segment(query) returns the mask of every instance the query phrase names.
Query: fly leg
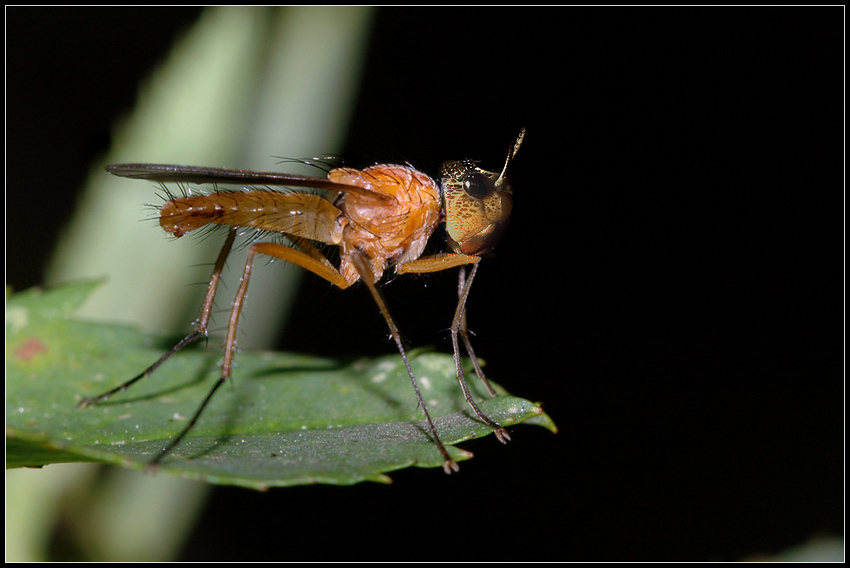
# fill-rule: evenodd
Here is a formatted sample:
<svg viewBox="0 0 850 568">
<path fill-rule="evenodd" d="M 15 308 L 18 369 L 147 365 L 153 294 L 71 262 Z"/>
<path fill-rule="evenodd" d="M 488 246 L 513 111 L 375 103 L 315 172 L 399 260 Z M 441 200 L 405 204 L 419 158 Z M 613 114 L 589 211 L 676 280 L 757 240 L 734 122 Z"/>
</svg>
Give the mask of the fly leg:
<svg viewBox="0 0 850 568">
<path fill-rule="evenodd" d="M 249 248 L 245 267 L 239 288 L 233 303 L 225 343 L 225 350 L 221 375 L 186 427 L 154 461 L 156 462 L 171 451 L 185 436 L 191 429 L 215 393 L 230 376 L 236 344 L 236 333 L 238 326 L 238 321 L 245 298 L 252 269 L 254 255 L 260 253 L 294 263 L 316 274 L 342 289 L 347 288 L 351 284 L 323 257 L 310 246 L 303 251 L 283 245 L 272 243 L 256 243 Z M 352 259 L 361 278 L 367 285 L 386 320 L 392 336 L 399 349 L 418 399 L 419 404 L 425 415 L 430 432 L 444 458 L 443 468 L 445 472 L 458 471 L 458 466 L 449 454 L 439 437 L 415 378 L 401 340 L 400 333 L 374 283 L 374 276 L 366 261 L 361 254 L 353 254 Z"/>
<path fill-rule="evenodd" d="M 235 226 L 229 232 L 223 247 L 215 264 L 206 296 L 199 316 L 195 323 L 194 331 L 182 339 L 153 364 L 138 375 L 114 388 L 97 396 L 84 398 L 76 407 L 81 408 L 107 400 L 112 395 L 125 390 L 138 381 L 150 375 L 169 358 L 186 346 L 207 335 L 207 328 L 212 313 L 213 303 L 225 261 L 231 250 L 236 234 Z"/>
<path fill-rule="evenodd" d="M 468 404 L 479 418 L 493 429 L 498 440 L 504 444 L 511 439 L 507 430 L 487 416 L 479 409 L 470 392 L 462 369 L 458 337 L 461 332 L 467 349 L 476 367 L 476 371 L 493 396 L 495 393 L 481 371 L 476 360 L 466 333 L 465 318 L 465 305 L 473 279 L 477 271 L 478 263 L 474 263 L 472 268 L 467 278 L 462 276 L 461 281 L 466 280 L 465 285 L 460 289 L 459 300 L 451 328 L 451 334 L 453 349 L 453 354 L 457 372 L 457 377 L 465 398 Z M 462 274 L 464 269 L 460 268 Z"/>
<path fill-rule="evenodd" d="M 374 283 L 375 278 L 365 258 L 360 253 L 355 253 L 350 256 L 353 263 L 363 282 L 368 286 L 369 290 L 386 321 L 391 335 L 397 346 L 404 363 L 417 398 L 418 404 L 425 416 L 429 431 L 444 459 L 443 468 L 446 474 L 459 470 L 457 463 L 452 459 L 440 438 L 420 390 L 402 342 L 399 330 L 390 313 L 383 298 Z"/>
<path fill-rule="evenodd" d="M 249 248 L 241 281 L 232 305 L 226 333 L 224 356 L 221 367 L 221 374 L 184 429 L 153 459 L 152 464 L 156 464 L 176 447 L 192 429 L 210 401 L 219 388 L 230 378 L 236 349 L 236 337 L 239 319 L 245 300 L 252 270 L 254 257 L 258 253 L 288 261 L 307 269 L 343 289 L 350 285 L 330 264 L 325 258 L 320 256 L 314 248 L 308 248 L 306 253 L 285 245 L 273 243 L 256 243 Z"/>
<path fill-rule="evenodd" d="M 492 397 L 498 396 L 490 384 L 481 367 L 475 354 L 468 336 L 466 317 L 466 310 L 464 306 L 461 316 L 459 328 L 458 332 L 472 361 L 476 373 Z M 459 301 L 462 296 L 466 281 L 466 271 L 462 266 L 459 272 L 458 293 Z"/>
<path fill-rule="evenodd" d="M 257 251 L 257 245 L 253 245 L 249 250 L 245 266 L 238 290 L 233 302 L 227 328 L 224 355 L 219 379 L 215 382 L 211 389 L 186 426 L 150 463 L 156 464 L 176 447 L 193 428 L 202 413 L 216 392 L 230 377 L 233 364 L 233 359 L 236 346 L 236 333 L 238 326 L 238 320 L 243 306 L 252 269 L 254 255 Z M 235 231 L 235 227 L 231 232 Z"/>
<path fill-rule="evenodd" d="M 425 273 L 441 271 L 460 266 L 463 273 L 464 265 L 470 264 L 474 265 L 468 276 L 461 276 L 462 284 L 459 288 L 459 301 L 452 323 L 451 332 L 454 360 L 457 372 L 457 378 L 462 390 L 466 402 L 478 418 L 493 429 L 496 436 L 502 443 L 506 443 L 510 438 L 505 428 L 491 419 L 483 413 L 473 399 L 465 379 L 462 367 L 458 339 L 459 334 L 464 337 L 464 342 L 473 360 L 477 362 L 471 348 L 471 343 L 468 341 L 465 322 L 465 305 L 469 292 L 480 258 L 473 255 L 448 253 L 432 256 L 424 257 L 398 265 L 396 269 L 396 273 Z M 496 395 L 481 371 L 479 375 L 491 394 Z"/>
</svg>

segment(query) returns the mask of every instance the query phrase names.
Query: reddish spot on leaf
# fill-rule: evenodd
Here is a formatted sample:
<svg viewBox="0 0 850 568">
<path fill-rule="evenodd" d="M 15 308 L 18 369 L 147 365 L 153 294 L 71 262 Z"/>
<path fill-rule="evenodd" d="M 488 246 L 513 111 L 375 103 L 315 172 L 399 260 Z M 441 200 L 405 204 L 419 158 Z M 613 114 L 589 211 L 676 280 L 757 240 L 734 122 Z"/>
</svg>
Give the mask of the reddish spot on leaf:
<svg viewBox="0 0 850 568">
<path fill-rule="evenodd" d="M 42 342 L 32 336 L 26 340 L 15 352 L 16 357 L 25 361 L 30 361 L 39 354 L 47 351 L 47 347 Z"/>
</svg>

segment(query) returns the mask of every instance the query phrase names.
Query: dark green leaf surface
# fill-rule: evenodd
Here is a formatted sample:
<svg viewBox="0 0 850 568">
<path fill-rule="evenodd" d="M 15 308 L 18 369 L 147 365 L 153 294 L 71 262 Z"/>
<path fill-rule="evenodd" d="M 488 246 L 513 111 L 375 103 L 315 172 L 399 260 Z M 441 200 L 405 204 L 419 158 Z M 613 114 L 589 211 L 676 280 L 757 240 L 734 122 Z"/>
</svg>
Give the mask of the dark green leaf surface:
<svg viewBox="0 0 850 568">
<path fill-rule="evenodd" d="M 223 386 L 186 439 L 157 467 L 160 471 L 215 483 L 261 488 L 311 483 L 351 484 L 366 480 L 388 482 L 384 473 L 409 466 L 440 467 L 443 459 L 428 434 L 402 361 L 397 354 L 373 359 L 339 361 L 285 353 L 239 353 L 232 385 Z M 66 286 L 44 293 L 34 290 L 8 297 L 6 315 L 6 363 L 7 468 L 73 461 L 98 461 L 142 469 L 182 429 L 216 379 L 220 354 L 213 339 L 209 348 L 187 349 L 173 357 L 150 377 L 94 407 L 75 408 L 83 397 L 99 394 L 142 371 L 170 346 L 127 327 L 74 321 L 70 316 L 98 283 L 86 282 Z M 457 384 L 450 355 L 414 351 L 412 365 L 443 441 L 448 445 L 490 434 L 492 429 L 472 418 Z M 470 371 L 470 384 L 484 412 L 505 426 L 525 421 L 555 430 L 553 422 L 535 404 L 500 391 L 499 397 L 490 398 Z M 449 451 L 458 462 L 472 455 L 452 446 Z"/>
</svg>

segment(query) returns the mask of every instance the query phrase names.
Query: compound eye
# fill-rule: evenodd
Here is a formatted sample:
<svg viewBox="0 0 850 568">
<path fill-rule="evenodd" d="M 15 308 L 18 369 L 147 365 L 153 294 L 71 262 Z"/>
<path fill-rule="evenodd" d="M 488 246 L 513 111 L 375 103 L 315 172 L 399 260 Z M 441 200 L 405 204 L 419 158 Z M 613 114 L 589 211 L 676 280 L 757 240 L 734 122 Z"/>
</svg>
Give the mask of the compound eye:
<svg viewBox="0 0 850 568">
<path fill-rule="evenodd" d="M 463 182 L 463 188 L 465 193 L 471 197 L 478 199 L 483 199 L 493 190 L 491 182 L 480 173 L 470 173 L 465 178 Z"/>
</svg>

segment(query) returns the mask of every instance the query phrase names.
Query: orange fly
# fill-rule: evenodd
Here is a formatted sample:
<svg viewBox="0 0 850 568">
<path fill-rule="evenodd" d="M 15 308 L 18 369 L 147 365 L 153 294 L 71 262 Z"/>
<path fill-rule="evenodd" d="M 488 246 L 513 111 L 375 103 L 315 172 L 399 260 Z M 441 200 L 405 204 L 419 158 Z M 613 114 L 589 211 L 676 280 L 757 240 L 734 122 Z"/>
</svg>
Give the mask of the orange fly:
<svg viewBox="0 0 850 568">
<path fill-rule="evenodd" d="M 458 337 L 462 340 L 478 375 L 492 396 L 496 395 L 477 363 L 466 329 L 465 305 L 481 255 L 495 247 L 511 214 L 512 192 L 506 171 L 522 142 L 526 130 L 522 129 L 500 172 L 485 171 L 469 160 L 445 162 L 441 168 L 441 184 L 410 166 L 382 164 L 362 169 L 333 168 L 326 179 L 290 174 L 201 167 L 148 164 L 122 164 L 106 166 L 107 171 L 118 176 L 162 182 L 300 187 L 324 190 L 325 194 L 250 189 L 240 192 L 214 192 L 171 199 L 160 208 L 160 226 L 176 238 L 210 224 L 231 226 L 214 268 L 201 312 L 194 330 L 141 374 L 98 396 L 84 398 L 78 406 L 83 407 L 100 402 L 154 372 L 170 356 L 206 334 L 223 266 L 234 242 L 238 227 L 249 227 L 283 234 L 291 239 L 291 245 L 260 241 L 249 246 L 243 275 L 230 311 L 220 376 L 187 425 L 151 462 L 157 463 L 185 438 L 219 387 L 230 377 L 235 353 L 238 322 L 247 291 L 255 255 L 260 254 L 290 262 L 308 270 L 344 290 L 359 280 L 364 281 L 383 315 L 402 358 L 432 438 L 442 455 L 446 474 L 458 469 L 439 437 L 413 373 L 397 327 L 376 285 L 390 265 L 397 274 L 434 272 L 460 267 L 458 304 L 452 321 L 451 334 L 457 377 L 467 403 L 478 418 L 493 428 L 498 439 L 504 443 L 510 439 L 506 430 L 483 413 L 472 398 L 462 371 Z M 451 252 L 421 257 L 429 237 L 444 218 Z M 335 267 L 310 241 L 341 247 L 339 268 Z"/>
</svg>

